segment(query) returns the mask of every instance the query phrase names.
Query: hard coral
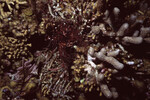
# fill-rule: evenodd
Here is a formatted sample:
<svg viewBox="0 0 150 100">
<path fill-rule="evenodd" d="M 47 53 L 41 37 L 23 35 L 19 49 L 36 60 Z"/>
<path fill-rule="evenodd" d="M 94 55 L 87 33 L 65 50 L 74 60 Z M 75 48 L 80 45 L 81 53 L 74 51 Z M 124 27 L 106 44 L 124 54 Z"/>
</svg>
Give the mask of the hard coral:
<svg viewBox="0 0 150 100">
<path fill-rule="evenodd" d="M 73 71 L 72 70 L 73 77 L 74 75 L 74 80 L 76 88 L 80 89 L 87 92 L 88 91 L 99 91 L 100 93 L 100 97 L 103 93 L 107 98 L 117 98 L 118 96 L 117 90 L 111 85 L 110 84 L 113 79 L 112 77 L 118 73 L 122 72 L 120 71 L 126 69 L 125 66 L 129 66 L 133 68 L 136 66 L 136 63 L 132 57 L 130 57 L 126 58 L 125 55 L 129 55 L 127 51 L 119 44 L 106 44 L 105 47 L 102 47 L 102 43 L 100 46 L 99 42 L 97 45 L 94 45 L 90 46 L 88 50 L 86 55 L 85 55 L 82 53 L 87 51 L 77 50 L 81 47 L 75 47 L 78 53 L 79 52 L 80 54 L 81 55 L 77 54 L 75 61 L 74 59 L 74 65 L 71 67 Z M 130 63 L 132 58 L 133 62 L 134 63 Z M 100 47 L 100 51 L 98 50 Z M 138 61 L 138 59 L 135 60 Z M 123 59 L 125 60 L 122 60 Z M 115 89 L 112 89 L 113 88 Z"/>
<path fill-rule="evenodd" d="M 20 41 L 16 39 L 11 37 L 6 37 L 2 36 L 0 37 L 1 45 L 1 52 L 3 52 L 4 56 L 5 54 L 7 58 L 10 59 L 17 59 L 21 56 L 19 55 L 27 55 L 27 48 L 32 46 L 30 45 L 32 44 L 26 44 L 25 46 L 25 42 L 27 42 L 27 40 L 24 40 Z"/>
<path fill-rule="evenodd" d="M 0 59 L 5 59 L 10 61 L 12 66 L 14 70 L 16 67 L 14 63 L 14 62 L 18 62 L 22 57 L 23 56 L 27 58 L 32 56 L 30 52 L 29 51 L 29 47 L 31 47 L 31 43 L 28 43 L 28 38 L 30 38 L 35 32 L 36 34 L 36 23 L 34 15 L 32 12 L 32 11 L 28 10 L 27 7 L 29 8 L 26 1 L 12 0 L 1 0 L 0 3 L 0 10 L 1 8 L 0 15 L 0 52 L 2 53 L 0 57 L 2 58 Z M 5 68 L 9 70 L 11 68 L 7 68 L 3 65 L 1 66 L 5 67 L 1 69 L 5 69 Z M 30 14 L 25 12 L 29 12 L 30 11 Z M 26 11 L 24 10 L 25 8 L 26 10 Z"/>
</svg>

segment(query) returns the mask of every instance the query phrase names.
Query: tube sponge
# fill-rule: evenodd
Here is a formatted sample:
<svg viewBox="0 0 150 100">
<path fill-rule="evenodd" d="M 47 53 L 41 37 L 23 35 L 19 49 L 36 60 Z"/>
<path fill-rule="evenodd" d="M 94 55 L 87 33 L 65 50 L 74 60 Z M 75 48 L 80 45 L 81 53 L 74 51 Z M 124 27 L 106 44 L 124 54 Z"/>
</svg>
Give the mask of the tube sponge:
<svg viewBox="0 0 150 100">
<path fill-rule="evenodd" d="M 118 36 L 123 36 L 124 35 L 126 30 L 128 29 L 129 25 L 128 23 L 124 23 L 119 29 L 117 33 L 115 34 Z"/>
<path fill-rule="evenodd" d="M 112 96 L 112 94 L 110 90 L 109 90 L 107 85 L 103 84 L 101 85 L 100 86 L 101 90 L 104 95 L 108 98 L 111 98 Z"/>
<path fill-rule="evenodd" d="M 118 61 L 118 60 L 113 57 L 109 57 L 105 55 L 104 54 L 102 51 L 105 51 L 101 49 L 101 51 L 97 53 L 95 53 L 95 55 L 99 60 L 107 62 L 112 65 L 117 69 L 120 70 L 124 68 L 124 65 Z M 104 48 L 103 47 L 103 49 L 104 49 Z"/>
<path fill-rule="evenodd" d="M 141 37 L 132 37 L 126 36 L 122 39 L 124 43 L 139 44 L 141 44 L 143 42 L 143 38 Z"/>
</svg>

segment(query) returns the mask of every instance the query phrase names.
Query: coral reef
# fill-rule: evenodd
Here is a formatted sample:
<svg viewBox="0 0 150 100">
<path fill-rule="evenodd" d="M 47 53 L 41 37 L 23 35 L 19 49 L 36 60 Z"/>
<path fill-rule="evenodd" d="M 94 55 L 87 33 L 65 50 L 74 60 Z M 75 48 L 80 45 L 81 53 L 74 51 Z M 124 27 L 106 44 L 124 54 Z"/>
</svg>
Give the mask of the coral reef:
<svg viewBox="0 0 150 100">
<path fill-rule="evenodd" d="M 22 55 L 27 55 L 28 53 L 27 48 L 30 47 L 31 47 L 31 45 L 29 42 L 27 45 L 27 39 L 25 40 L 26 39 L 22 40 L 18 40 L 12 37 L 6 37 L 2 36 L 0 37 L 1 47 L 1 53 L 5 55 L 6 57 L 6 59 L 17 59 Z"/>
<path fill-rule="evenodd" d="M 103 45 L 99 43 L 98 44 L 90 46 L 88 50 L 88 51 L 85 51 L 80 47 L 75 46 L 76 49 L 79 53 L 83 53 L 82 55 L 77 54 L 77 56 L 72 67 L 73 70 L 74 80 L 76 83 L 77 88 L 80 88 L 85 91 L 89 91 L 96 90 L 100 91 L 100 95 L 104 94 L 107 98 L 112 98 L 110 97 L 117 98 L 118 96 L 118 94 L 114 87 L 110 87 L 114 89 L 115 89 L 115 91 L 112 91 L 112 93 L 108 87 L 111 80 L 113 75 L 114 75 L 120 72 L 120 70 L 123 70 L 125 66 L 128 67 L 126 66 L 133 68 L 137 66 L 141 67 L 143 62 L 138 59 L 133 59 L 133 56 L 126 51 L 122 46 L 121 44 L 115 44 L 109 43 L 103 47 Z M 85 55 L 83 54 L 86 52 L 88 53 Z M 128 57 L 123 56 L 125 55 L 128 55 Z M 117 60 L 120 59 L 120 61 Z M 108 83 L 108 86 L 107 85 Z"/>
<path fill-rule="evenodd" d="M 93 99 L 108 100 L 112 99 L 121 100 L 149 100 L 150 96 L 150 62 L 149 58 L 150 54 L 150 4 L 149 0 L 1 0 L 0 3 L 0 75 L 0 100 L 89 100 Z"/>
<path fill-rule="evenodd" d="M 28 5 L 26 1 L 12 0 L 1 0 L 0 3 L 0 10 L 1 8 L 0 15 L 0 51 L 1 53 L 0 58 L 2 59 L 1 64 L 2 64 L 0 68 L 2 70 L 6 69 L 10 70 L 12 68 L 12 69 L 16 69 L 17 66 L 21 66 L 19 65 L 16 66 L 16 63 L 20 61 L 24 55 L 25 58 L 32 58 L 32 55 L 29 49 L 32 45 L 32 44 L 28 42 L 30 37 L 36 33 L 36 29 L 37 25 L 34 14 L 33 13 L 31 9 Z M 6 62 L 10 64 L 4 64 L 3 61 L 8 61 Z M 3 73 L 1 70 L 1 74 Z M 12 67 L 10 67 L 11 65 Z"/>
<path fill-rule="evenodd" d="M 69 82 L 69 74 L 58 55 L 60 54 L 57 51 L 56 53 L 56 49 L 53 51 L 43 51 L 45 52 L 39 51 L 38 54 L 40 54 L 37 59 L 38 63 L 41 63 L 42 68 L 39 76 L 39 82 L 40 80 L 39 84 L 41 87 L 41 92 L 44 96 L 48 96 L 50 98 L 63 98 L 70 99 L 72 98 L 71 95 L 67 94 L 70 92 L 74 92 L 72 90 L 72 83 L 71 79 Z"/>
<path fill-rule="evenodd" d="M 36 78 L 38 74 L 38 70 L 36 65 L 34 63 L 32 66 L 31 61 L 26 61 L 26 63 L 24 57 L 22 60 L 22 66 L 18 68 L 17 67 L 17 71 L 16 73 L 12 72 L 10 73 L 6 73 L 6 75 L 5 76 L 10 78 L 11 79 L 7 80 L 9 83 L 4 85 L 7 85 L 1 88 L 2 91 L 10 92 L 11 93 L 6 93 L 2 94 L 4 93 L 1 94 L 4 95 L 5 96 L 1 96 L 1 99 L 5 99 L 7 100 L 9 98 L 15 100 L 15 99 L 19 100 L 17 99 L 21 99 L 25 100 L 22 97 L 26 95 L 35 91 L 34 89 L 35 89 L 38 84 L 38 82 L 37 78 Z M 3 90 L 6 89 L 8 90 Z"/>
</svg>

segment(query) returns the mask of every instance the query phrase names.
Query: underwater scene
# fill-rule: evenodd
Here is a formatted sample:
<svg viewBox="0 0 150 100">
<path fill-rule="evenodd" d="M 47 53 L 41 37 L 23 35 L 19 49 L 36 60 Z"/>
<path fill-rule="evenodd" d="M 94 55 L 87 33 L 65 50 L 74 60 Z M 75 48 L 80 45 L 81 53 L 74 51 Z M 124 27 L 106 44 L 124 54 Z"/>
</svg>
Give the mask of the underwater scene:
<svg viewBox="0 0 150 100">
<path fill-rule="evenodd" d="M 150 100 L 150 0 L 0 0 L 0 100 Z"/>
</svg>

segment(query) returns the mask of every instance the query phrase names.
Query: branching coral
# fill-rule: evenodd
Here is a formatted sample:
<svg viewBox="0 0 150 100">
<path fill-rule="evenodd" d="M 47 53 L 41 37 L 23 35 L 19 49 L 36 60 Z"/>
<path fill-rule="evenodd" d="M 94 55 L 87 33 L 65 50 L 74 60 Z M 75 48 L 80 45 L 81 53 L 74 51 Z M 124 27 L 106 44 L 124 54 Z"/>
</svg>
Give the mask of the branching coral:
<svg viewBox="0 0 150 100">
<path fill-rule="evenodd" d="M 2 1 L 0 4 L 5 6 L 1 6 L 1 10 L 6 11 L 2 13 L 11 13 L 10 14 L 10 16 L 2 17 L 1 19 L 0 26 L 1 30 L 1 34 L 5 34 L 16 37 L 25 37 L 27 35 L 29 36 L 34 34 L 35 29 L 36 25 L 35 19 L 34 16 L 31 15 L 33 14 L 32 11 L 31 12 L 30 8 L 23 9 L 21 8 L 19 9 L 18 7 L 26 6 L 27 2 L 20 2 L 17 0 L 18 1 L 13 0 L 15 1 Z M 17 9 L 14 8 L 17 7 Z M 18 5 L 21 4 L 20 6 Z M 13 13 L 16 12 L 18 13 Z M 1 15 L 4 16 L 3 14 Z M 6 9 L 7 8 L 9 9 Z"/>
<path fill-rule="evenodd" d="M 28 48 L 32 46 L 31 45 L 30 43 L 27 43 L 27 39 L 25 39 L 19 40 L 12 37 L 10 37 L 0 36 L 0 48 L 1 56 L 0 56 L 2 60 L 1 61 L 1 71 L 4 71 L 4 69 L 11 70 L 9 69 L 14 69 L 20 66 L 16 66 L 15 63 L 17 63 L 17 60 L 21 60 L 21 58 L 22 56 L 27 57 L 27 55 L 30 59 L 32 57 L 31 53 L 28 50 Z M 30 54 L 30 58 L 29 56 Z"/>
<path fill-rule="evenodd" d="M 20 61 L 22 58 L 23 55 L 26 58 L 31 58 L 32 54 L 30 53 L 29 48 L 32 46 L 31 43 L 28 43 L 29 40 L 27 39 L 29 38 L 37 31 L 35 30 L 37 25 L 36 24 L 35 17 L 34 15 L 28 6 L 26 1 L 12 0 L 1 0 L 0 3 L 0 10 L 1 8 L 0 15 L 0 48 L 1 56 L 0 54 L 1 59 L 5 60 L 6 61 L 7 59 L 10 64 L 8 64 L 14 67 L 9 67 L 5 66 L 6 64 L 2 65 L 1 69 L 3 70 L 5 69 L 10 70 L 11 68 L 15 69 L 17 66 L 13 63 L 17 62 L 16 63 Z M 25 10 L 26 8 L 26 12 Z"/>
<path fill-rule="evenodd" d="M 17 59 L 22 55 L 27 55 L 28 53 L 27 48 L 32 46 L 30 45 L 32 44 L 27 44 L 27 42 L 26 44 L 27 40 L 24 40 L 20 41 L 16 39 L 11 37 L 7 37 L 1 36 L 0 39 L 1 43 L 0 47 L 1 45 L 1 52 L 3 52 L 4 56 L 5 54 L 7 58 L 10 59 Z"/>
<path fill-rule="evenodd" d="M 122 9 L 115 5 L 108 4 L 112 1 L 99 0 L 95 1 L 88 0 L 90 1 L 54 1 L 41 1 L 39 0 L 35 3 L 39 5 L 37 6 L 38 12 L 43 13 L 41 20 L 40 27 L 39 31 L 44 34 L 48 33 L 46 40 L 49 40 L 51 44 L 58 44 L 48 46 L 51 48 L 56 46 L 59 52 L 61 59 L 65 59 L 66 57 L 62 55 L 66 55 L 71 52 L 61 52 L 66 48 L 70 48 L 75 47 L 78 53 L 76 58 L 72 67 L 72 72 L 76 88 L 87 91 L 91 91 L 95 89 L 95 86 L 98 91 L 101 91 L 100 96 L 102 93 L 108 98 L 112 97 L 117 98 L 118 94 L 115 88 L 111 86 L 111 78 L 125 69 L 129 67 L 137 70 L 139 65 L 141 67 L 143 63 L 141 59 L 137 59 L 124 48 L 127 46 L 134 45 L 138 45 L 144 43 L 149 43 L 149 26 L 144 24 L 146 18 L 142 19 L 135 17 L 140 17 L 143 15 L 138 15 L 136 10 L 136 12 L 132 14 L 128 13 L 124 17 L 121 10 L 127 7 L 122 8 Z M 78 50 L 78 46 L 83 44 L 77 44 L 74 40 L 78 38 L 71 38 L 77 35 L 69 35 L 73 33 L 70 29 L 75 30 L 76 28 L 71 27 L 78 25 L 79 30 L 73 34 L 80 34 L 83 38 L 86 43 L 90 45 L 89 50 L 90 51 L 86 51 L 87 48 L 83 46 L 83 50 Z M 94 50 L 93 45 L 96 43 L 103 44 L 96 50 Z M 137 3 L 137 4 L 141 1 L 137 1 L 130 5 L 131 6 Z M 111 43 L 108 47 L 108 40 Z M 72 24 L 68 23 L 67 21 L 74 23 Z M 108 5 L 103 6 L 106 2 Z M 125 1 L 123 1 L 123 5 L 125 5 Z M 71 39 L 69 39 L 66 37 L 70 37 Z M 71 53 L 75 51 L 73 51 L 73 49 Z M 119 76 L 124 77 L 125 76 Z M 63 63 L 64 64 L 67 62 Z"/>
<path fill-rule="evenodd" d="M 129 96 L 134 96 L 132 98 L 141 93 L 149 90 L 149 84 L 146 91 L 145 86 L 145 82 L 147 86 L 149 81 L 145 80 L 149 74 L 147 63 L 143 62 L 145 55 L 149 55 L 150 31 L 150 12 L 149 7 L 150 5 L 148 0 L 94 0 L 0 0 L 0 59 L 1 57 L 0 66 L 0 75 L 7 75 L 11 78 L 5 85 L 4 80 L 0 86 L 0 99 L 15 99 L 21 100 L 22 98 L 29 99 L 28 95 L 34 94 L 33 98 L 44 99 L 76 99 L 77 95 L 79 96 L 82 91 L 83 96 L 90 92 L 95 93 L 100 95 L 100 98 L 114 99 L 123 100 L 130 99 L 126 97 L 124 89 L 120 84 L 134 89 Z M 142 49 L 141 48 L 146 47 L 146 50 L 142 50 L 142 58 L 134 47 Z M 37 41 L 38 37 L 42 41 Z M 146 92 L 148 97 L 150 92 Z M 35 57 L 31 55 L 35 53 Z"/>
<path fill-rule="evenodd" d="M 17 9 L 19 9 L 19 5 L 25 5 L 28 3 L 26 1 L 12 0 L 1 0 L 0 3 L 0 10 L 1 8 L 0 13 L 1 13 L 0 18 L 2 21 L 4 19 L 9 20 L 6 18 L 8 18 L 13 15 L 10 14 L 17 13 L 18 13 Z"/>
<path fill-rule="evenodd" d="M 132 67 L 136 66 L 136 62 L 131 58 L 129 57 L 127 58 L 122 57 L 125 55 L 129 55 L 125 49 L 119 44 L 108 44 L 107 46 L 103 47 L 99 50 L 100 46 L 101 48 L 100 44 L 98 44 L 96 45 L 90 46 L 88 50 L 86 55 L 77 54 L 77 56 L 74 62 L 74 65 L 72 66 L 75 84 L 76 84 L 76 88 L 78 88 L 85 91 L 90 91 L 94 90 L 100 91 L 100 95 L 102 95 L 102 93 L 108 98 L 117 98 L 118 96 L 117 90 L 113 88 L 115 87 L 110 86 L 109 82 L 110 83 L 113 76 L 119 72 L 120 74 L 120 70 L 123 70 L 125 66 L 129 66 L 128 65 Z M 75 46 L 76 50 L 81 53 L 81 52 L 83 53 L 87 51 L 82 50 L 78 50 L 82 48 Z M 129 58 L 133 60 L 134 61 L 129 61 L 128 62 Z M 119 58 L 122 61 L 118 61 Z M 138 59 L 135 60 L 138 61 Z M 85 58 L 86 57 L 88 58 Z"/>
<path fill-rule="evenodd" d="M 120 9 L 116 7 L 113 10 L 113 15 L 112 14 L 110 15 L 108 10 L 106 10 L 104 14 L 106 16 L 103 19 L 104 23 L 100 23 L 99 26 L 93 26 L 93 28 L 92 28 L 90 33 L 94 35 L 95 34 L 101 33 L 100 34 L 102 35 L 111 37 L 115 37 L 116 40 L 122 42 L 122 44 L 126 45 L 133 44 L 140 44 L 144 42 L 142 41 L 149 43 L 148 41 L 149 41 L 150 26 L 141 25 L 144 23 L 144 20 L 139 19 L 136 17 L 140 17 L 136 14 L 137 13 L 129 15 L 128 17 L 129 17 L 126 23 L 125 21 L 116 31 L 116 26 L 113 25 L 116 24 L 117 21 L 119 21 L 118 16 L 119 18 Z M 114 17 L 114 20 L 116 21 L 112 21 L 112 17 Z M 136 27 L 140 27 L 137 29 L 136 31 Z M 100 32 L 101 31 L 103 32 Z"/>
</svg>

